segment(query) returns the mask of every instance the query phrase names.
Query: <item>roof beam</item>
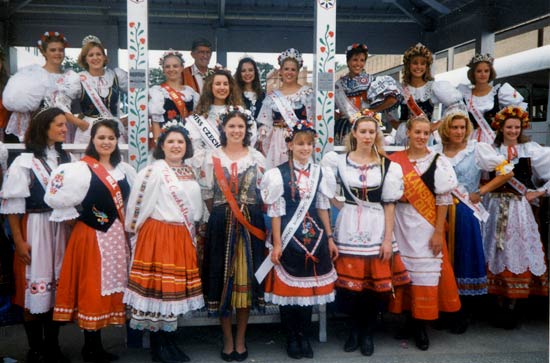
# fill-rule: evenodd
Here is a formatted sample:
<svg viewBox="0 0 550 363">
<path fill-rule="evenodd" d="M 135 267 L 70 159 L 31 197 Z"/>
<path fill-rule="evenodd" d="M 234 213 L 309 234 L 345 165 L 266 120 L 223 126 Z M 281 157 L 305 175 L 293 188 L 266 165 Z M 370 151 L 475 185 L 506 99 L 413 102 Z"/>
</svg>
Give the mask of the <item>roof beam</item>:
<svg viewBox="0 0 550 363">
<path fill-rule="evenodd" d="M 434 26 L 433 19 L 420 13 L 418 8 L 417 8 L 408 0 L 383 0 L 384 3 L 390 3 L 398 8 L 405 14 L 412 19 L 417 23 L 425 30 L 432 30 Z"/>
<path fill-rule="evenodd" d="M 225 25 L 225 19 L 226 5 L 226 1 L 224 0 L 219 0 L 219 12 L 218 10 L 219 18 L 219 26 L 223 28 Z"/>
<path fill-rule="evenodd" d="M 424 3 L 433 9 L 441 14 L 446 15 L 450 13 L 451 11 L 448 7 L 440 3 L 439 1 L 435 0 L 420 0 Z"/>
<path fill-rule="evenodd" d="M 21 3 L 17 5 L 11 10 L 10 11 L 8 17 L 16 13 L 23 8 L 29 4 L 32 0 L 26 0 Z"/>
</svg>

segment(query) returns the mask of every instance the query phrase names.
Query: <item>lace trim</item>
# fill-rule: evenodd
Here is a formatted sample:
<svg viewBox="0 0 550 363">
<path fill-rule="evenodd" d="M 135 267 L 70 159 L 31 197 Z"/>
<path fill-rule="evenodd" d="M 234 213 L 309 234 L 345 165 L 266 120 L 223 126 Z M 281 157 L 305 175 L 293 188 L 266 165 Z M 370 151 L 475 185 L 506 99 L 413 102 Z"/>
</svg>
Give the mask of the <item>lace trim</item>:
<svg viewBox="0 0 550 363">
<path fill-rule="evenodd" d="M 277 274 L 277 277 L 286 284 L 293 287 L 299 287 L 303 288 L 318 287 L 329 285 L 337 280 L 337 275 L 336 271 L 333 267 L 330 272 L 326 274 L 321 276 L 301 277 L 296 277 L 289 274 L 286 271 L 281 265 L 275 265 L 274 269 Z"/>
<path fill-rule="evenodd" d="M 204 299 L 202 295 L 192 297 L 175 301 L 168 302 L 153 298 L 144 297 L 133 291 L 126 289 L 123 301 L 126 304 L 137 310 L 148 313 L 158 313 L 163 316 L 178 315 L 186 314 L 191 311 L 200 309 L 205 306 Z"/>
<path fill-rule="evenodd" d="M 274 304 L 281 305 L 294 305 L 305 306 L 320 305 L 329 303 L 335 301 L 335 294 L 333 290 L 330 294 L 304 297 L 300 297 L 294 296 L 292 297 L 282 296 L 270 293 L 265 293 L 264 297 L 266 302 L 270 302 Z"/>
</svg>

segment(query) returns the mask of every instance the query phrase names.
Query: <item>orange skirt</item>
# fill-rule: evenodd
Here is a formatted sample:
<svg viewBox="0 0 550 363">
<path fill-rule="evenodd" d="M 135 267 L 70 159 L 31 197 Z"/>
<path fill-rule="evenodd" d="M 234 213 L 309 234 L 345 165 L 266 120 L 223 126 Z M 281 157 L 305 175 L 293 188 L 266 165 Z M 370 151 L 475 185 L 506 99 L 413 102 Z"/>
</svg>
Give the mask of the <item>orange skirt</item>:
<svg viewBox="0 0 550 363">
<path fill-rule="evenodd" d="M 393 269 L 390 261 L 384 262 L 377 256 L 340 255 L 335 262 L 335 267 L 338 273 L 338 280 L 335 282 L 337 287 L 359 292 L 366 290 L 378 292 L 387 292 L 391 291 L 393 287 L 405 285 L 410 283 L 410 277 L 398 253 L 393 255 Z"/>
<path fill-rule="evenodd" d="M 197 262 L 197 254 L 188 230 L 182 225 L 165 223 L 154 219 L 149 218 L 144 223 L 139 232 L 128 283 L 128 289 L 124 302 L 140 311 L 158 313 L 165 315 L 178 315 L 200 308 L 205 305 L 202 296 L 202 289 Z"/>
<path fill-rule="evenodd" d="M 78 220 L 72 230 L 62 267 L 54 310 L 53 319 L 59 321 L 76 321 L 80 328 L 87 330 L 97 330 L 110 325 L 121 325 L 125 323 L 125 307 L 123 303 L 123 293 L 119 292 L 108 295 L 102 297 L 101 275 L 101 257 L 95 230 Z"/>
<path fill-rule="evenodd" d="M 515 274 L 506 269 L 506 270 L 496 275 L 487 270 L 489 288 L 488 289 L 489 293 L 504 296 L 511 299 L 518 299 L 527 298 L 532 295 L 548 296 L 549 292 L 548 279 L 548 269 L 542 276 L 535 276 L 530 271 L 526 271 L 520 274 Z"/>
<path fill-rule="evenodd" d="M 402 289 L 397 289 L 395 299 L 391 299 L 388 310 L 393 313 L 400 313 L 406 310 L 411 311 L 412 317 L 416 319 L 427 320 L 436 320 L 439 316 L 439 311 L 448 312 L 455 312 L 459 310 L 461 306 L 454 274 L 452 267 L 448 259 L 448 254 L 446 244 L 443 244 L 443 252 L 441 272 L 438 286 L 425 286 L 411 285 L 407 286 Z"/>
</svg>

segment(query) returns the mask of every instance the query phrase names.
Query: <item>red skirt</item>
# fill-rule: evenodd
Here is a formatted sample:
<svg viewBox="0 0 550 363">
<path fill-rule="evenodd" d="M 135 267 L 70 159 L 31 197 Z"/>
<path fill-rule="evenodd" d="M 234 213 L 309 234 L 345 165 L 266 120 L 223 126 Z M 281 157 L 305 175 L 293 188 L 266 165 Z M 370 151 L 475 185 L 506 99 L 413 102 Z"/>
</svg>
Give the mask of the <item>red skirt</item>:
<svg viewBox="0 0 550 363">
<path fill-rule="evenodd" d="M 453 269 L 448 259 L 448 254 L 446 244 L 443 244 L 443 252 L 441 272 L 438 286 L 425 286 L 411 285 L 407 286 L 402 289 L 397 289 L 395 298 L 390 301 L 388 310 L 393 313 L 400 313 L 405 310 L 411 311 L 412 317 L 416 319 L 427 320 L 436 320 L 439 316 L 439 311 L 448 312 L 455 312 L 460 310 L 461 305 Z"/>
<path fill-rule="evenodd" d="M 393 287 L 401 286 L 410 283 L 410 277 L 398 253 L 393 255 L 393 262 L 388 261 L 384 262 L 377 256 L 340 255 L 335 262 L 335 267 L 338 273 L 337 287 L 358 292 L 369 290 L 377 292 L 391 292 Z"/>
<path fill-rule="evenodd" d="M 488 281 L 488 290 L 490 294 L 494 294 L 504 296 L 511 299 L 526 298 L 532 295 L 548 296 L 549 292 L 548 279 L 548 269 L 542 276 L 535 276 L 530 271 L 526 271 L 520 274 L 515 274 L 506 269 L 506 270 L 498 274 L 493 274 L 489 271 L 487 271 Z"/>
<path fill-rule="evenodd" d="M 110 325 L 121 325 L 125 323 L 125 307 L 123 303 L 123 292 L 117 292 L 102 297 L 101 275 L 102 276 L 101 256 L 96 235 L 96 230 L 78 220 L 72 230 L 62 267 L 54 310 L 53 319 L 59 321 L 76 321 L 80 328 L 87 330 L 97 330 Z"/>
</svg>

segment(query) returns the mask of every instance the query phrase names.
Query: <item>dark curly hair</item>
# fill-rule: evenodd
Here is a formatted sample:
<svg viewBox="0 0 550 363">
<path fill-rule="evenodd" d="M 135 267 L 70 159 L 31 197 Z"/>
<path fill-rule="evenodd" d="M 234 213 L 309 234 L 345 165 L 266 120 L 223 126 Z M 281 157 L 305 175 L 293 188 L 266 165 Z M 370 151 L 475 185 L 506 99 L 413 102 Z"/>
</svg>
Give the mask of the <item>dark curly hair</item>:
<svg viewBox="0 0 550 363">
<path fill-rule="evenodd" d="M 183 136 L 185 141 L 186 151 L 182 159 L 182 161 L 192 157 L 194 153 L 192 143 L 190 139 L 186 130 L 181 127 L 173 126 L 175 127 L 170 127 L 162 132 L 158 138 L 157 143 L 153 151 L 153 157 L 158 160 L 165 158 L 165 154 L 162 148 L 164 145 L 164 143 L 169 134 L 174 133 L 179 133 Z"/>
<path fill-rule="evenodd" d="M 120 132 L 118 127 L 118 123 L 114 120 L 110 119 L 101 119 L 92 126 L 91 131 L 91 135 L 89 143 L 85 151 L 85 155 L 89 156 L 99 161 L 99 155 L 93 143 L 93 140 L 95 137 L 100 126 L 106 127 L 110 129 L 114 132 L 117 142 L 114 150 L 110 156 L 110 162 L 112 166 L 118 165 L 122 160 L 121 153 L 118 144 L 118 140 L 120 137 Z"/>
<path fill-rule="evenodd" d="M 222 75 L 228 78 L 229 84 L 229 96 L 225 99 L 226 105 L 237 105 L 244 106 L 242 99 L 241 94 L 234 79 L 229 71 L 222 69 L 215 69 L 213 73 L 206 78 L 204 86 L 200 96 L 199 102 L 194 110 L 194 112 L 200 115 L 207 115 L 210 107 L 214 101 L 214 96 L 212 90 L 213 82 L 216 75 Z"/>
<path fill-rule="evenodd" d="M 37 158 L 46 158 L 46 150 L 48 146 L 48 132 L 52 123 L 57 116 L 65 114 L 65 111 L 55 107 L 54 108 L 50 108 L 37 112 L 33 117 L 26 132 L 24 140 L 26 151 L 32 153 Z M 70 155 L 62 149 L 62 142 L 55 142 L 54 147 L 59 156 L 59 164 L 63 163 L 70 162 Z"/>
<path fill-rule="evenodd" d="M 349 61 L 354 55 L 359 54 L 364 54 L 365 56 L 365 60 L 369 59 L 368 58 L 368 47 L 365 46 L 367 45 L 361 44 L 353 44 L 356 45 L 354 48 L 352 44 L 352 49 L 346 51 L 346 62 L 350 62 Z"/>
<path fill-rule="evenodd" d="M 243 140 L 243 146 L 248 147 L 251 142 L 251 138 L 252 134 L 250 129 L 250 125 L 247 121 L 247 116 L 243 113 L 237 110 L 228 113 L 221 118 L 220 123 L 218 127 L 220 132 L 220 142 L 222 146 L 227 146 L 227 137 L 223 129 L 223 128 L 227 123 L 230 120 L 235 117 L 242 119 L 245 124 L 245 136 Z"/>
</svg>

